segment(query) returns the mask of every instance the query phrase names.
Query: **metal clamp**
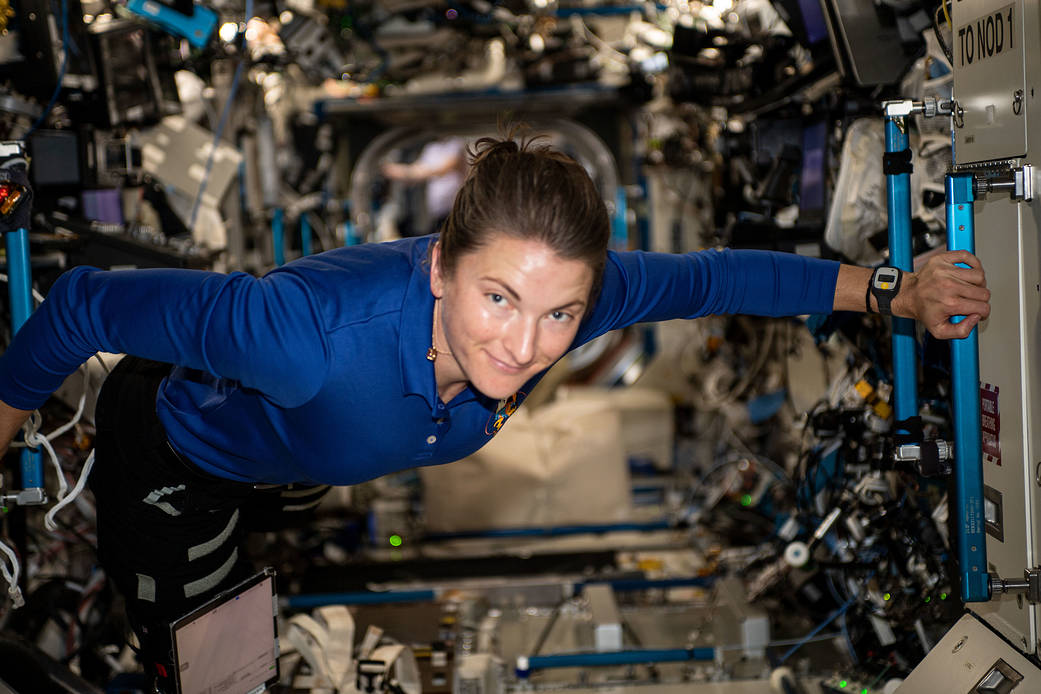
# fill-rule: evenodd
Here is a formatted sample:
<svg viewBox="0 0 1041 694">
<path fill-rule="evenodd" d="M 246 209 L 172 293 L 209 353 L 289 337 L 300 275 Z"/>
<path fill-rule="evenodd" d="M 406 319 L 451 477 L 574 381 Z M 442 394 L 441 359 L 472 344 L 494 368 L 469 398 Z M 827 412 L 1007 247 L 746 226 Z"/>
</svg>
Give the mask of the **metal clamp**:
<svg viewBox="0 0 1041 694">
<path fill-rule="evenodd" d="M 1032 201 L 1034 196 L 1034 173 L 1032 165 L 1028 164 L 1020 168 L 1013 170 L 1014 180 L 1014 188 L 1011 194 L 1012 199 L 1027 202 Z"/>
<path fill-rule="evenodd" d="M 904 444 L 896 446 L 893 459 L 897 462 L 913 463 L 921 476 L 928 477 L 946 476 L 950 474 L 952 470 L 951 462 L 954 457 L 954 448 L 952 443 L 944 440 L 932 440 L 917 444 Z"/>
<path fill-rule="evenodd" d="M 1041 567 L 1024 570 L 1024 579 L 1004 579 L 995 574 L 990 574 L 991 599 L 1003 594 L 1010 593 L 1023 594 L 1026 600 L 1032 604 L 1041 603 Z"/>
<path fill-rule="evenodd" d="M 1035 173 L 1032 165 L 1027 164 L 1019 168 L 1009 170 L 1006 176 L 990 178 L 975 177 L 973 183 L 974 192 L 978 198 L 990 193 L 1008 192 L 1011 199 L 1016 201 L 1031 202 L 1035 194 Z"/>
<path fill-rule="evenodd" d="M 23 506 L 32 505 L 42 505 L 48 502 L 48 498 L 42 487 L 36 487 L 24 490 L 10 490 L 10 493 L 5 493 L 4 480 L 4 476 L 0 473 L 0 506 L 13 505 L 19 505 Z"/>
<path fill-rule="evenodd" d="M 908 99 L 883 102 L 884 116 L 891 118 L 901 118 L 913 115 L 922 115 L 928 119 L 939 115 L 951 115 L 956 102 L 949 100 L 940 101 L 935 97 L 927 97 L 919 101 Z"/>
<path fill-rule="evenodd" d="M 16 491 L 16 493 L 0 495 L 0 500 L 4 504 L 8 504 L 24 506 L 35 505 L 42 505 L 47 503 L 48 498 L 44 490 L 38 487 L 34 487 L 28 489 Z"/>
</svg>

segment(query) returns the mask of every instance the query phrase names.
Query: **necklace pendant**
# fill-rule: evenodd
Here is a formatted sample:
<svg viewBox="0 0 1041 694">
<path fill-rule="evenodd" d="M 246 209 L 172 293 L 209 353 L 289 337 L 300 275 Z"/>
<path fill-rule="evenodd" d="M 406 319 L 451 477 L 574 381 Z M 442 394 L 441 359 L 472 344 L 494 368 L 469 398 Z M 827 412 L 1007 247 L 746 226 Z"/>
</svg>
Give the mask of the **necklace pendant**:
<svg viewBox="0 0 1041 694">
<path fill-rule="evenodd" d="M 433 345 L 426 351 L 426 359 L 432 362 L 436 360 L 438 353 L 437 349 Z"/>
</svg>

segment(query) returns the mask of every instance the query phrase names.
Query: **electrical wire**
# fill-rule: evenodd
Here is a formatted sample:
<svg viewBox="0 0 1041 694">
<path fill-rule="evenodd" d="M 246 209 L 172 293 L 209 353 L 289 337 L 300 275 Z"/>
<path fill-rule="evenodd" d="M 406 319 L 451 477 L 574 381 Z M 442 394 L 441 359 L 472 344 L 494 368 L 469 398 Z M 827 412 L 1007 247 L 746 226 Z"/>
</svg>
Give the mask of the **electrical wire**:
<svg viewBox="0 0 1041 694">
<path fill-rule="evenodd" d="M 63 496 L 60 492 L 58 502 L 49 510 L 45 516 L 44 522 L 47 529 L 53 532 L 57 530 L 56 516 L 58 512 L 77 498 L 84 488 L 93 466 L 95 459 L 95 450 L 92 449 L 88 457 L 83 466 L 80 476 L 72 490 L 67 496 Z M 64 479 L 62 475 L 62 481 L 64 485 Z"/>
<path fill-rule="evenodd" d="M 844 614 L 839 617 L 843 637 L 844 637 L 846 645 L 854 665 L 858 664 L 859 660 L 850 635 L 847 622 L 847 615 Z"/>
<path fill-rule="evenodd" d="M 937 8 L 933 14 L 933 21 L 932 23 L 934 34 L 949 64 L 953 66 L 954 60 L 953 52 L 943 36 L 939 23 L 939 19 L 940 9 L 943 8 L 944 15 L 947 15 L 946 6 L 944 0 L 941 0 L 941 8 Z M 947 24 L 950 29 L 950 20 L 948 15 Z"/>
<path fill-rule="evenodd" d="M 59 487 L 58 499 L 64 498 L 68 488 L 62 468 L 52 445 L 46 436 L 40 436 L 38 429 L 43 420 L 38 410 L 34 411 L 23 426 L 24 438 L 25 445 L 32 448 L 43 447 L 47 453 L 57 474 Z"/>
<path fill-rule="evenodd" d="M 810 642 L 822 630 L 829 624 L 836 619 L 841 616 L 853 605 L 855 598 L 852 597 L 841 606 L 835 610 L 808 634 L 789 649 L 778 661 L 778 665 L 782 664 L 804 645 Z"/>
<path fill-rule="evenodd" d="M 39 291 L 34 288 L 31 289 L 33 298 L 38 304 L 43 303 L 44 299 L 43 295 Z M 0 282 L 9 282 L 9 275 L 0 272 Z"/>
<path fill-rule="evenodd" d="M 230 90 L 222 112 L 221 117 L 214 135 L 214 140 L 209 152 L 202 179 L 194 200 L 188 224 L 189 231 L 194 232 L 195 224 L 202 198 L 209 180 L 216 152 L 219 146 L 238 87 L 246 60 L 244 54 L 240 59 L 235 72 Z"/>
<path fill-rule="evenodd" d="M 553 628 L 554 627 L 563 607 L 568 602 L 567 597 L 555 605 L 549 619 L 538 637 L 530 655 L 534 656 L 539 654 Z"/>
<path fill-rule="evenodd" d="M 84 372 L 84 391 L 79 400 L 76 412 L 71 420 L 43 437 L 44 441 L 51 442 L 77 425 L 82 417 L 85 408 L 87 391 L 89 390 L 90 382 L 90 373 L 89 369 L 84 369 L 85 365 L 80 367 Z M 31 447 L 36 448 L 35 444 L 29 442 L 27 435 L 24 441 L 11 443 L 9 447 L 14 448 Z M 104 370 L 108 373 L 108 369 L 98 354 L 93 355 L 101 365 Z M 38 410 L 34 414 L 39 415 Z"/>
<path fill-rule="evenodd" d="M 21 567 L 20 562 L 15 552 L 4 542 L 0 540 L 0 550 L 7 558 L 10 562 L 10 568 L 7 562 L 0 562 L 0 573 L 8 584 L 8 594 L 12 601 L 12 605 L 16 609 L 24 605 L 25 601 L 18 583 L 20 577 Z"/>
<path fill-rule="evenodd" d="M 84 391 L 79 400 L 76 412 L 71 420 L 48 434 L 42 437 L 43 441 L 51 442 L 71 429 L 79 423 L 85 408 L 87 384 L 84 384 Z M 37 447 L 26 440 L 19 442 L 11 442 L 10 448 Z M 84 373 L 90 374 L 89 370 Z"/>
<path fill-rule="evenodd" d="M 785 646 L 802 645 L 809 643 L 831 640 L 842 637 L 842 632 L 828 632 L 830 633 L 814 635 L 813 637 L 806 636 L 795 638 L 774 640 L 767 643 L 762 647 L 766 648 L 776 648 Z M 718 646 L 719 650 L 743 650 L 749 647 L 745 644 L 734 644 L 730 645 Z"/>
</svg>

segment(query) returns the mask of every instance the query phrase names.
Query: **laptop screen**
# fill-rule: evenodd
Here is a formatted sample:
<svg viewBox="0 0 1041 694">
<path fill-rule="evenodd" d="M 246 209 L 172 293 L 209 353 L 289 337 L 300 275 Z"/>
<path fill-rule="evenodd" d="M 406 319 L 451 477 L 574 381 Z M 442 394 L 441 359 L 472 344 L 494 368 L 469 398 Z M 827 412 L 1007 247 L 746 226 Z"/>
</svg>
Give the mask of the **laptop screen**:
<svg viewBox="0 0 1041 694">
<path fill-rule="evenodd" d="M 274 571 L 269 568 L 174 622 L 171 626 L 175 669 L 179 694 L 248 694 L 264 691 L 267 686 L 279 680 Z"/>
</svg>

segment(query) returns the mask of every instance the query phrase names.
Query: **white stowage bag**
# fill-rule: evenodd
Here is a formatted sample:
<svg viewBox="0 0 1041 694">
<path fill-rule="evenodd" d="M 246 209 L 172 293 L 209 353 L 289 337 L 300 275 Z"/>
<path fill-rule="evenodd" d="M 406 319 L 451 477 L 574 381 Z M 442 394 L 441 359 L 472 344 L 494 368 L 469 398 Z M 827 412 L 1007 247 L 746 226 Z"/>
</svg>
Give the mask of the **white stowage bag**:
<svg viewBox="0 0 1041 694">
<path fill-rule="evenodd" d="M 834 190 L 825 230 L 825 241 L 829 247 L 843 254 L 847 259 L 863 265 L 872 265 L 882 262 L 883 256 L 868 240 L 888 228 L 887 184 L 883 166 L 885 147 L 884 124 L 882 118 L 860 118 L 850 125 L 843 143 L 839 175 Z M 909 140 L 914 171 L 910 178 L 911 217 L 922 221 L 931 232 L 942 232 L 946 225 L 944 205 L 937 203 L 928 208 L 924 196 L 926 190 L 936 193 L 941 202 L 944 194 L 944 176 L 951 163 L 949 138 L 935 133 L 920 134 L 912 131 Z"/>
<path fill-rule="evenodd" d="M 530 413 L 522 406 L 484 448 L 465 459 L 446 465 L 422 468 L 426 522 L 429 532 L 453 532 L 502 528 L 539 528 L 567 525 L 604 524 L 630 521 L 632 514 L 631 487 L 625 448 L 622 438 L 622 418 L 618 408 L 608 401 L 576 399 L 554 402 Z"/>
<path fill-rule="evenodd" d="M 602 401 L 618 409 L 621 416 L 621 438 L 627 459 L 652 464 L 658 470 L 671 470 L 673 466 L 674 420 L 672 399 L 668 393 L 654 388 L 640 387 L 611 388 L 592 386 L 568 386 L 557 389 L 558 399 L 572 402 L 592 400 Z"/>
<path fill-rule="evenodd" d="M 887 228 L 886 180 L 883 172 L 882 161 L 885 148 L 884 130 L 881 118 L 863 118 L 857 120 L 848 128 L 842 149 L 840 171 L 833 195 L 825 232 L 825 240 L 828 246 L 855 262 L 870 264 L 878 263 L 882 256 L 868 242 L 869 237 Z"/>
</svg>

